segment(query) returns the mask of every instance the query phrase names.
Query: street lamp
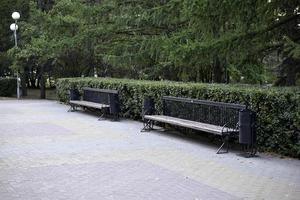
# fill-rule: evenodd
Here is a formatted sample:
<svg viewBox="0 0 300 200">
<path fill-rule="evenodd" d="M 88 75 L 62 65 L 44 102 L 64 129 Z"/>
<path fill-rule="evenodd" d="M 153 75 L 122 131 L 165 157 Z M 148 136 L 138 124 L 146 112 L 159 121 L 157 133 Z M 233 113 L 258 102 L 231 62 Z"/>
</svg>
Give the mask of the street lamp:
<svg viewBox="0 0 300 200">
<path fill-rule="evenodd" d="M 17 32 L 18 28 L 17 21 L 18 20 L 20 19 L 20 15 L 19 12 L 13 12 L 12 15 L 12 17 L 15 21 L 15 23 L 12 23 L 10 26 L 10 30 L 13 31 L 14 35 L 15 45 L 16 48 L 17 46 Z M 17 98 L 20 99 L 20 81 L 18 69 L 17 70 Z"/>
</svg>

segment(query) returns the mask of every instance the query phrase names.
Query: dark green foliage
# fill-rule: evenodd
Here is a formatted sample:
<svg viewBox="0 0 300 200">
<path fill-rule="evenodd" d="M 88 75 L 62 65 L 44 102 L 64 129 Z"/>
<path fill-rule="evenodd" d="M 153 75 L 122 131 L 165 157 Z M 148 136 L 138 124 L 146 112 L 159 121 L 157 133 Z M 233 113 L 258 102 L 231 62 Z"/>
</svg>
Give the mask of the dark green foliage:
<svg viewBox="0 0 300 200">
<path fill-rule="evenodd" d="M 277 85 L 295 85 L 300 76 L 299 41 L 300 30 L 298 26 L 300 18 L 298 0 L 281 1 L 275 0 L 238 0 L 234 1 L 222 0 L 155 0 L 151 1 L 137 0 L 132 1 L 114 0 L 91 1 L 85 0 L 58 0 L 36 1 L 30 0 L 30 16 L 26 23 L 20 24 L 21 44 L 13 64 L 21 68 L 27 66 L 36 66 L 36 71 L 47 62 L 53 78 L 68 77 L 92 76 L 96 74 L 105 77 L 121 77 L 154 80 L 171 80 L 178 81 L 248 83 L 272 83 L 275 79 Z"/>
<path fill-rule="evenodd" d="M 16 95 L 16 88 L 17 84 L 16 83 L 16 79 L 14 78 L 0 78 L 0 96 L 9 97 L 14 95 L 15 93 Z"/>
<path fill-rule="evenodd" d="M 255 87 L 231 85 L 215 84 L 184 83 L 164 81 L 143 81 L 128 79 L 94 78 L 80 78 L 74 79 L 66 78 L 64 79 L 59 79 L 57 83 L 57 90 L 58 98 L 65 103 L 68 99 L 68 89 L 72 88 L 76 88 L 80 89 L 85 86 L 97 88 L 106 88 L 119 90 L 120 94 L 121 108 L 123 116 L 135 119 L 140 119 L 143 99 L 146 94 L 154 97 L 157 104 L 156 111 L 161 112 L 160 98 L 165 95 L 181 97 L 188 97 L 200 99 L 205 99 L 224 102 L 239 103 L 249 105 L 251 109 L 257 112 L 258 118 L 258 143 L 260 150 L 269 151 L 300 158 L 300 92 L 299 88 L 291 88 Z"/>
</svg>

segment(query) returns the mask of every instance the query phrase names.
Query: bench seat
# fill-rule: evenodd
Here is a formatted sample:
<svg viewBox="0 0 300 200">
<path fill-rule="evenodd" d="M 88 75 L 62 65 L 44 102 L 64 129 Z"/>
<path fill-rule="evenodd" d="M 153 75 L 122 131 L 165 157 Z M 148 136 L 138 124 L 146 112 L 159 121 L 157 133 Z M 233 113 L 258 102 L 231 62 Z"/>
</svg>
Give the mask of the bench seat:
<svg viewBox="0 0 300 200">
<path fill-rule="evenodd" d="M 229 128 L 215 125 L 198 122 L 189 120 L 182 119 L 164 115 L 145 115 L 144 118 L 145 119 L 166 123 L 179 126 L 193 129 L 202 131 L 207 132 L 218 135 L 222 135 L 225 133 L 239 132 L 237 131 L 239 130 L 235 129 Z"/>
<path fill-rule="evenodd" d="M 94 103 L 94 102 L 79 100 L 70 100 L 70 102 L 68 103 L 75 105 L 83 106 L 87 107 L 96 108 L 98 109 L 109 108 L 110 106 L 106 104 Z"/>
</svg>

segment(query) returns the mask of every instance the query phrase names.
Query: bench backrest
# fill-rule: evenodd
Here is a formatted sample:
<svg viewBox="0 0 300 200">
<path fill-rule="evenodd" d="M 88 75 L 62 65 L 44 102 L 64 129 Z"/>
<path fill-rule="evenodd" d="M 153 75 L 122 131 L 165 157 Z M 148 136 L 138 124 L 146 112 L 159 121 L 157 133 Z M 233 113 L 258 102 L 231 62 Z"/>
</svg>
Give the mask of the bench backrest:
<svg viewBox="0 0 300 200">
<path fill-rule="evenodd" d="M 82 99 L 85 101 L 88 101 L 96 103 L 107 104 L 105 105 L 110 105 L 110 112 L 113 113 L 118 113 L 120 109 L 119 103 L 118 92 L 117 90 L 101 89 L 92 88 L 84 87 L 83 89 L 82 87 L 83 93 Z"/>
<path fill-rule="evenodd" d="M 168 116 L 177 117 L 183 119 L 206 123 L 215 125 L 222 126 L 226 125 L 226 127 L 231 128 L 235 128 L 239 120 L 239 111 L 247 108 L 245 105 L 236 104 L 201 100 L 186 98 L 173 97 L 167 96 L 162 97 L 163 103 L 163 114 Z"/>
</svg>

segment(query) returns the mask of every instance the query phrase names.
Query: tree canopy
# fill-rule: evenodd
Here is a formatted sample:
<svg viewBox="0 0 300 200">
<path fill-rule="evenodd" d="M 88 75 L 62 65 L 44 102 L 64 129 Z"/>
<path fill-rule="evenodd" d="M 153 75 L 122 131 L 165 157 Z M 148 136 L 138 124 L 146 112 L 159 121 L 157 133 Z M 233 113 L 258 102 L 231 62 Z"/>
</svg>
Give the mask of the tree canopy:
<svg viewBox="0 0 300 200">
<path fill-rule="evenodd" d="M 10 55 L 18 57 L 14 64 L 22 67 L 25 71 L 34 68 L 38 70 L 43 66 L 43 70 L 50 71 L 54 77 L 91 76 L 95 73 L 99 76 L 105 76 L 160 80 L 161 79 L 202 82 L 233 82 L 260 83 L 267 81 L 279 85 L 294 85 L 299 78 L 300 70 L 300 25 L 299 4 L 297 0 L 238 0 L 234 1 L 218 0 L 155 0 L 151 1 L 135 0 L 104 0 L 100 1 L 92 0 L 55 0 L 41 1 L 30 1 L 30 17 L 20 25 L 22 38 L 20 49 L 16 50 L 10 50 Z"/>
</svg>

